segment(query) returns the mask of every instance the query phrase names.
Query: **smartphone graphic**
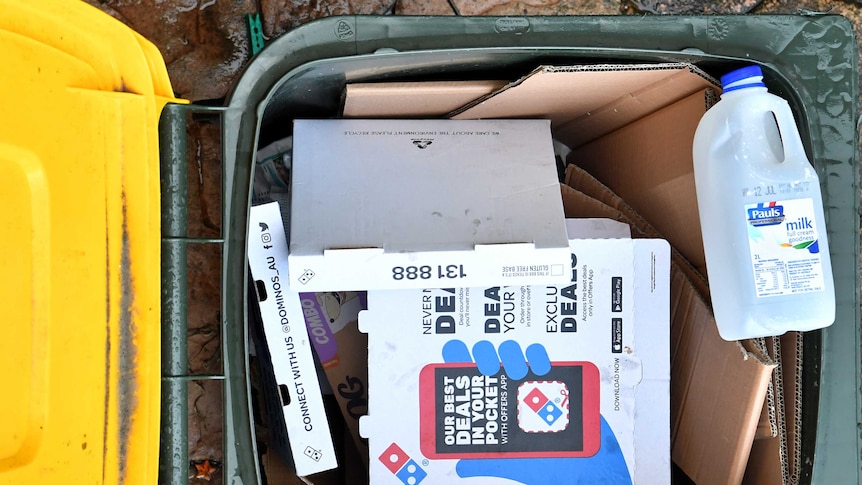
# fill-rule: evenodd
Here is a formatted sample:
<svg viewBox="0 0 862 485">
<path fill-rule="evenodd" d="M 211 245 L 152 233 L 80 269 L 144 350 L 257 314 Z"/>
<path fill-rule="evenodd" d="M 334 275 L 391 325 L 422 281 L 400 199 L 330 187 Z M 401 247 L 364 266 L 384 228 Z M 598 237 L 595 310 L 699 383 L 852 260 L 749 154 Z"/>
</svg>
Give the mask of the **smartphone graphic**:
<svg viewBox="0 0 862 485">
<path fill-rule="evenodd" d="M 509 378 L 503 369 L 493 376 L 485 376 L 471 363 L 428 364 L 420 371 L 420 446 L 424 456 L 431 459 L 559 457 L 589 457 L 598 452 L 601 443 L 600 408 L 600 381 L 598 368 L 592 362 L 553 362 L 550 372 L 540 377 L 529 373 L 522 379 Z"/>
</svg>

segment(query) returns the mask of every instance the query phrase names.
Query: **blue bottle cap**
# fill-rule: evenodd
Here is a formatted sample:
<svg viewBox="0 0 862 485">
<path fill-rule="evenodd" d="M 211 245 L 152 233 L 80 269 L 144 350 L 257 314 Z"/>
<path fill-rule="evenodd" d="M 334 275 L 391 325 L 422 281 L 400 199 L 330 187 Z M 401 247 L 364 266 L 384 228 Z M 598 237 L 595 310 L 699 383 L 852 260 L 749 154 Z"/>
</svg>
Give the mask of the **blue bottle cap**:
<svg viewBox="0 0 862 485">
<path fill-rule="evenodd" d="M 756 65 L 751 65 L 730 72 L 721 77 L 722 88 L 723 92 L 727 92 L 739 89 L 751 87 L 766 87 L 762 80 L 763 74 L 761 68 Z"/>
</svg>

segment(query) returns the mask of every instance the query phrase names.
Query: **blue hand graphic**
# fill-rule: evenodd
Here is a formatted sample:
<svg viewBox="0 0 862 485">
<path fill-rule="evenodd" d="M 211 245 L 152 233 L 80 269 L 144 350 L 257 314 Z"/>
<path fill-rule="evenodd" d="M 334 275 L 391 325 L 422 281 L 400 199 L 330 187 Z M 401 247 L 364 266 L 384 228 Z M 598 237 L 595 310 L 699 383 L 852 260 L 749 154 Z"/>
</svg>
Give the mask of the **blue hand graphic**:
<svg viewBox="0 0 862 485">
<path fill-rule="evenodd" d="M 496 477 L 509 479 L 528 485 L 554 484 L 583 485 L 631 485 L 631 481 L 622 451 L 611 428 L 602 415 L 601 420 L 601 447 L 594 456 L 586 458 L 514 458 L 468 459 L 460 460 L 456 466 L 459 477 Z M 531 344 L 523 353 L 519 344 L 512 340 L 501 343 L 498 351 L 489 341 L 480 341 L 473 346 L 472 355 L 465 343 L 459 340 L 451 340 L 442 349 L 444 362 L 450 363 L 475 362 L 480 372 L 486 375 L 495 375 L 500 369 L 501 362 L 506 374 L 513 379 L 522 379 L 530 372 L 538 376 L 548 373 L 552 364 L 543 345 Z"/>
</svg>

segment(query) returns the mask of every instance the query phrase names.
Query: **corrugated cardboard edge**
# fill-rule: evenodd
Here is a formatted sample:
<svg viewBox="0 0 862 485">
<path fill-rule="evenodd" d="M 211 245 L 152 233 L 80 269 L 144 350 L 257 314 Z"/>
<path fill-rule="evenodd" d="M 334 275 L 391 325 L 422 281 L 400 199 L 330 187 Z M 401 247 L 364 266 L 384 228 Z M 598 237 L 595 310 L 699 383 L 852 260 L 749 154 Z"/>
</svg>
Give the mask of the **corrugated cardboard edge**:
<svg viewBox="0 0 862 485">
<path fill-rule="evenodd" d="M 793 370 L 792 378 L 793 386 L 792 394 L 793 400 L 793 410 L 792 419 L 787 420 L 792 426 L 788 441 L 791 447 L 789 459 L 790 477 L 791 485 L 800 484 L 800 471 L 802 459 L 802 401 L 803 388 L 802 384 L 803 370 L 803 335 L 798 332 L 790 332 L 781 337 L 783 342 L 783 348 L 790 348 L 795 353 L 791 363 L 785 362 L 785 370 Z"/>
<path fill-rule="evenodd" d="M 779 433 L 779 426 L 777 420 L 777 414 L 776 393 L 781 391 L 774 378 L 770 382 L 757 431 L 755 435 L 755 439 L 765 439 L 777 437 Z M 762 338 L 748 339 L 749 344 L 754 346 L 756 352 L 760 354 L 764 360 L 773 363 L 779 363 L 779 356 L 775 356 L 772 345 L 767 346 L 766 338 Z"/>
<path fill-rule="evenodd" d="M 775 401 L 775 391 L 774 385 L 770 383 L 758 423 L 755 435 L 755 440 L 764 439 L 771 439 L 777 437 L 778 433 L 778 426 L 776 422 Z"/>
<path fill-rule="evenodd" d="M 448 114 L 450 118 L 464 113 L 475 106 L 484 102 L 500 93 L 518 86 L 531 77 L 542 72 L 552 73 L 557 72 L 582 72 L 617 71 L 621 70 L 632 71 L 674 69 L 685 68 L 715 85 L 720 85 L 719 81 L 695 66 L 687 63 L 660 63 L 656 64 L 640 64 L 636 65 L 618 64 L 602 64 L 570 66 L 540 66 L 529 73 L 489 94 L 482 97 Z"/>
<path fill-rule="evenodd" d="M 790 469 L 788 461 L 788 432 L 786 419 L 785 392 L 783 381 L 784 370 L 783 365 L 783 354 L 780 337 L 768 337 L 767 346 L 778 365 L 773 375 L 773 382 L 776 390 L 774 406 L 778 436 L 773 438 L 755 440 L 752 449 L 743 482 L 744 484 L 759 485 L 781 485 L 790 483 Z"/>
<path fill-rule="evenodd" d="M 781 345 L 781 341 L 779 337 L 771 337 L 771 341 L 773 346 L 775 359 L 777 366 L 773 374 L 773 379 L 775 390 L 775 401 L 776 421 L 779 432 L 778 435 L 780 448 L 779 451 L 779 461 L 781 469 L 782 479 L 782 483 L 786 484 L 789 483 L 790 475 L 788 460 L 788 437 L 785 404 L 786 406 L 782 362 L 783 351 Z"/>
</svg>

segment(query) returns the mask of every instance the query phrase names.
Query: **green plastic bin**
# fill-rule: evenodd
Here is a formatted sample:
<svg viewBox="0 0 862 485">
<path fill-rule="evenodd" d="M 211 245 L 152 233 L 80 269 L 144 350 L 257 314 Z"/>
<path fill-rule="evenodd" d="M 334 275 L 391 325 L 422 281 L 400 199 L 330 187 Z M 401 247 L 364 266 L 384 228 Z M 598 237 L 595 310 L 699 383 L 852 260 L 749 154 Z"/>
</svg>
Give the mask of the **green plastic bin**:
<svg viewBox="0 0 862 485">
<path fill-rule="evenodd" d="M 393 80 L 459 79 L 520 71 L 544 63 L 637 62 L 690 62 L 717 76 L 743 63 L 759 63 L 764 69 L 770 90 L 788 100 L 795 112 L 807 151 L 821 178 L 835 279 L 837 315 L 835 324 L 825 330 L 807 333 L 804 338 L 803 467 L 802 482 L 828 485 L 860 483 L 859 187 L 857 122 L 858 102 L 857 43 L 851 23 L 838 15 L 803 16 L 621 17 L 333 17 L 306 24 L 273 41 L 249 63 L 224 107 L 168 105 L 161 117 L 163 200 L 163 372 L 160 483 L 188 482 L 187 385 L 190 379 L 222 379 L 224 404 L 224 480 L 231 484 L 260 484 L 250 395 L 246 311 L 246 236 L 253 157 L 257 147 L 286 134 L 293 118 L 335 116 L 345 83 Z M 222 252 L 221 295 L 223 375 L 189 376 L 186 371 L 186 262 L 189 244 L 219 245 Z M 190 114 L 215 117 L 221 125 L 223 166 L 222 237 L 211 239 L 187 237 L 186 120 Z"/>
</svg>

